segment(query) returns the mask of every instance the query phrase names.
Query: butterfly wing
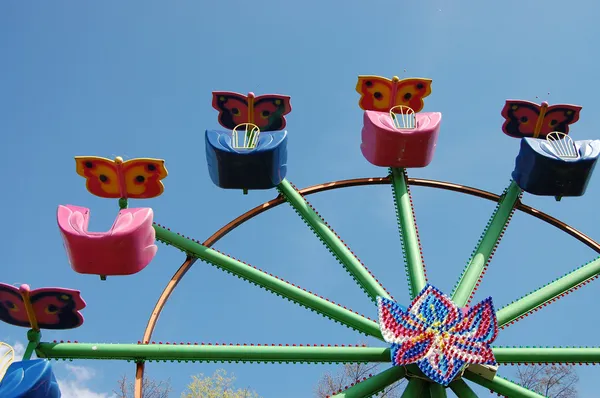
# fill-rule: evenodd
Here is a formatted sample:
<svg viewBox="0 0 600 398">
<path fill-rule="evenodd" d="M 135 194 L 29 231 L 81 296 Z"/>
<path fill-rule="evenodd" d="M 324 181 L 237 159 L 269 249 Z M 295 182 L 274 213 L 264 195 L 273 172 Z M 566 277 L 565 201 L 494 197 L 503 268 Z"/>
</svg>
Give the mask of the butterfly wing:
<svg viewBox="0 0 600 398">
<path fill-rule="evenodd" d="M 30 325 L 24 303 L 22 297 L 17 288 L 11 285 L 0 283 L 0 320 L 6 323 L 17 326 L 26 327 L 30 327 Z"/>
<path fill-rule="evenodd" d="M 60 288 L 42 288 L 30 291 L 30 298 L 39 327 L 43 329 L 69 329 L 78 327 L 83 324 L 83 316 L 79 311 L 83 309 L 86 305 L 81 296 L 80 292 L 76 290 Z"/>
<path fill-rule="evenodd" d="M 431 86 L 432 80 L 423 78 L 410 78 L 401 80 L 396 83 L 396 91 L 393 106 L 397 106 L 401 105 L 410 107 L 415 113 L 420 111 L 424 108 L 424 103 L 423 99 L 431 94 Z"/>
<path fill-rule="evenodd" d="M 219 112 L 218 119 L 220 125 L 228 129 L 233 130 L 238 125 L 244 123 L 248 123 L 249 119 L 248 99 L 247 96 L 238 93 L 230 92 L 213 92 L 212 106 Z"/>
<path fill-rule="evenodd" d="M 253 117 L 252 122 L 259 127 L 261 131 L 278 131 L 284 129 L 286 125 L 285 115 L 289 114 L 291 111 L 290 97 L 281 95 L 262 95 L 254 98 L 253 111 Z"/>
<path fill-rule="evenodd" d="M 356 91 L 360 94 L 359 105 L 361 109 L 366 110 L 386 112 L 389 111 L 392 106 L 393 100 L 392 98 L 393 84 L 392 80 L 378 76 L 365 75 L 363 76 L 359 76 L 356 88 Z"/>
<path fill-rule="evenodd" d="M 75 157 L 77 174 L 78 174 L 86 179 L 86 187 L 88 191 L 94 195 L 104 198 L 120 198 L 121 194 L 118 170 L 115 161 L 101 157 L 87 156 L 79 156 Z"/>
<path fill-rule="evenodd" d="M 540 137 L 544 137 L 551 132 L 561 132 L 568 135 L 569 129 L 569 125 L 573 124 L 578 121 L 582 107 L 576 105 L 559 104 L 548 107 L 545 114 L 540 133 Z"/>
<path fill-rule="evenodd" d="M 505 134 L 515 138 L 533 137 L 537 121 L 539 117 L 541 109 L 540 105 L 529 101 L 515 100 L 507 100 L 501 114 L 505 119 L 502 129 Z"/>
<path fill-rule="evenodd" d="M 161 180 L 165 178 L 168 174 L 164 164 L 164 160 L 148 158 L 135 158 L 123 162 L 122 167 L 124 190 L 128 198 L 145 199 L 156 197 L 162 194 L 164 190 L 164 186 Z"/>
</svg>

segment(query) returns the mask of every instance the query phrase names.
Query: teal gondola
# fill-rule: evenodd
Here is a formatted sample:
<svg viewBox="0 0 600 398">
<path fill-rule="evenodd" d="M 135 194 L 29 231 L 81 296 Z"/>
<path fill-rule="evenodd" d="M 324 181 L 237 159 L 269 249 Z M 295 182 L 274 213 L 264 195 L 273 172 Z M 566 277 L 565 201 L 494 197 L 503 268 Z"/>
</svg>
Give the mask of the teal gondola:
<svg viewBox="0 0 600 398">
<path fill-rule="evenodd" d="M 585 192 L 600 153 L 600 140 L 586 140 L 574 141 L 565 135 L 559 139 L 554 140 L 529 138 L 523 138 L 521 142 L 520 151 L 516 159 L 515 166 L 512 176 L 516 183 L 525 191 L 531 194 L 543 196 L 555 196 L 559 201 L 561 197 L 582 196 Z"/>
</svg>

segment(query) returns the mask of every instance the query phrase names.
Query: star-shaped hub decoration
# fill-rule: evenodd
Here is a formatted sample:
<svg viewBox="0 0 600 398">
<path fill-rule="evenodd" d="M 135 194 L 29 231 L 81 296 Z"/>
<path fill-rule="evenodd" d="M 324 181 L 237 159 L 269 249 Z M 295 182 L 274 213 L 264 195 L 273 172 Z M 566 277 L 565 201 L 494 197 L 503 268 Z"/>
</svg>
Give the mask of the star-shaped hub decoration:
<svg viewBox="0 0 600 398">
<path fill-rule="evenodd" d="M 465 364 L 480 364 L 495 365 L 496 361 L 490 346 L 496 337 L 499 330 L 491 296 L 469 309 L 461 309 L 439 290 L 433 286 L 427 284 L 410 305 L 408 309 L 389 299 L 378 297 L 379 323 L 385 341 L 393 345 L 391 352 L 393 365 L 400 366 L 416 363 L 422 372 L 433 381 L 446 386 L 456 377 Z"/>
</svg>

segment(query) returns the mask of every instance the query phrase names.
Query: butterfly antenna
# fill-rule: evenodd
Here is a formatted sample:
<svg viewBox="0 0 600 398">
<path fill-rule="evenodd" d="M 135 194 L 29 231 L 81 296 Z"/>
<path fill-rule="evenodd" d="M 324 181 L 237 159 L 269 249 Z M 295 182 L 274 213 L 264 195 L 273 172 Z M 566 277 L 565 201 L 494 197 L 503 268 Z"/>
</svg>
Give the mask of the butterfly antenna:
<svg viewBox="0 0 600 398">
<path fill-rule="evenodd" d="M 550 94 L 550 92 L 547 92 L 547 96 L 551 95 Z M 539 99 L 539 96 L 536 96 L 536 99 Z"/>
</svg>

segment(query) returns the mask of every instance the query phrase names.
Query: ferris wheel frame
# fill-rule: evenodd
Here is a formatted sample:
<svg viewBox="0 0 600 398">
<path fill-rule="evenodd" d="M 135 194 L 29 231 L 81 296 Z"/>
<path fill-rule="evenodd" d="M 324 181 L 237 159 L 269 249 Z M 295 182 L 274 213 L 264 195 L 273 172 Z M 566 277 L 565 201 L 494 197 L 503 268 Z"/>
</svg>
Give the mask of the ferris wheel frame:
<svg viewBox="0 0 600 398">
<path fill-rule="evenodd" d="M 170 296 L 178 284 L 198 258 L 188 257 L 176 272 L 164 289 L 153 310 L 144 332 L 143 341 L 149 343 L 159 317 Z M 232 220 L 214 233 L 201 244 L 207 247 L 211 247 L 218 241 L 236 228 L 253 218 L 268 210 L 285 203 L 285 199 L 281 194 L 276 197 L 253 208 Z M 524 204 L 519 201 L 516 206 L 517 210 L 541 220 L 570 235 L 590 248 L 600 254 L 600 244 L 583 233 L 563 222 L 535 208 Z M 408 178 L 408 185 L 433 188 L 456 192 L 496 202 L 500 200 L 500 196 L 487 191 L 464 185 L 444 181 L 414 178 Z M 300 190 L 301 194 L 306 196 L 332 190 L 352 187 L 378 185 L 391 185 L 391 176 L 381 177 L 363 178 L 340 180 L 314 185 Z M 136 394 L 141 393 L 145 362 L 138 362 L 136 366 L 136 377 L 135 388 Z"/>
<path fill-rule="evenodd" d="M 441 181 L 408 178 L 403 169 L 393 169 L 389 177 L 351 179 L 316 185 L 299 191 L 285 179 L 278 187 L 282 193 L 274 199 L 257 206 L 228 223 L 202 243 L 184 236 L 158 224 L 154 225 L 157 239 L 187 253 L 187 258 L 165 287 L 150 317 L 142 340 L 135 344 L 116 344 L 50 343 L 40 342 L 38 333 L 30 332 L 28 336 L 39 358 L 64 359 L 103 359 L 132 360 L 136 362 L 135 398 L 141 398 L 144 369 L 147 361 L 290 362 L 324 363 L 329 362 L 390 362 L 389 347 L 344 346 L 340 347 L 241 345 L 153 344 L 151 337 L 159 316 L 173 290 L 198 258 L 214 265 L 358 331 L 382 339 L 377 322 L 242 262 L 210 248 L 220 239 L 245 222 L 267 210 L 286 202 L 290 203 L 314 231 L 316 224 L 324 231 L 328 229 L 333 235 L 320 239 L 330 246 L 337 237 L 322 218 L 323 226 L 319 224 L 318 214 L 303 197 L 324 191 L 355 186 L 393 184 L 401 230 L 413 228 L 418 240 L 409 186 L 423 186 L 458 192 L 497 202 L 504 215 L 495 221 L 496 211 L 488 225 L 496 223 L 492 236 L 487 243 L 487 257 L 484 264 L 478 264 L 479 270 L 476 278 L 467 283 L 461 306 L 468 302 L 475 287 L 474 280 L 478 282 L 514 210 L 525 212 L 569 234 L 600 254 L 600 244 L 569 225 L 520 201 L 520 191 L 513 181 L 502 196 L 475 188 Z M 600 271 L 600 259 L 597 259 L 520 299 L 497 312 L 505 311 L 498 321 L 500 327 L 508 326 L 544 305 L 597 278 Z M 573 347 L 569 348 L 517 348 L 493 347 L 497 363 L 600 363 L 600 348 Z M 432 397 L 444 397 L 446 392 L 442 385 L 425 381 L 415 364 L 404 367 L 394 366 L 341 392 L 336 397 L 362 397 L 369 396 L 402 378 L 410 376 L 406 394 L 417 397 L 427 388 Z M 499 394 L 518 397 L 539 397 L 542 396 L 494 374 L 487 378 L 468 369 L 460 375 Z M 407 273 L 413 297 L 419 283 L 424 283 L 424 268 L 411 267 L 407 258 Z M 353 275 L 371 297 L 377 294 L 387 294 L 384 288 L 369 284 L 370 272 Z M 475 397 L 475 394 L 462 378 L 457 378 L 448 387 L 460 397 Z M 420 244 L 401 233 L 405 255 L 418 261 Z M 353 270 L 348 264 L 344 264 L 351 273 L 360 271 L 360 262 Z"/>
</svg>

